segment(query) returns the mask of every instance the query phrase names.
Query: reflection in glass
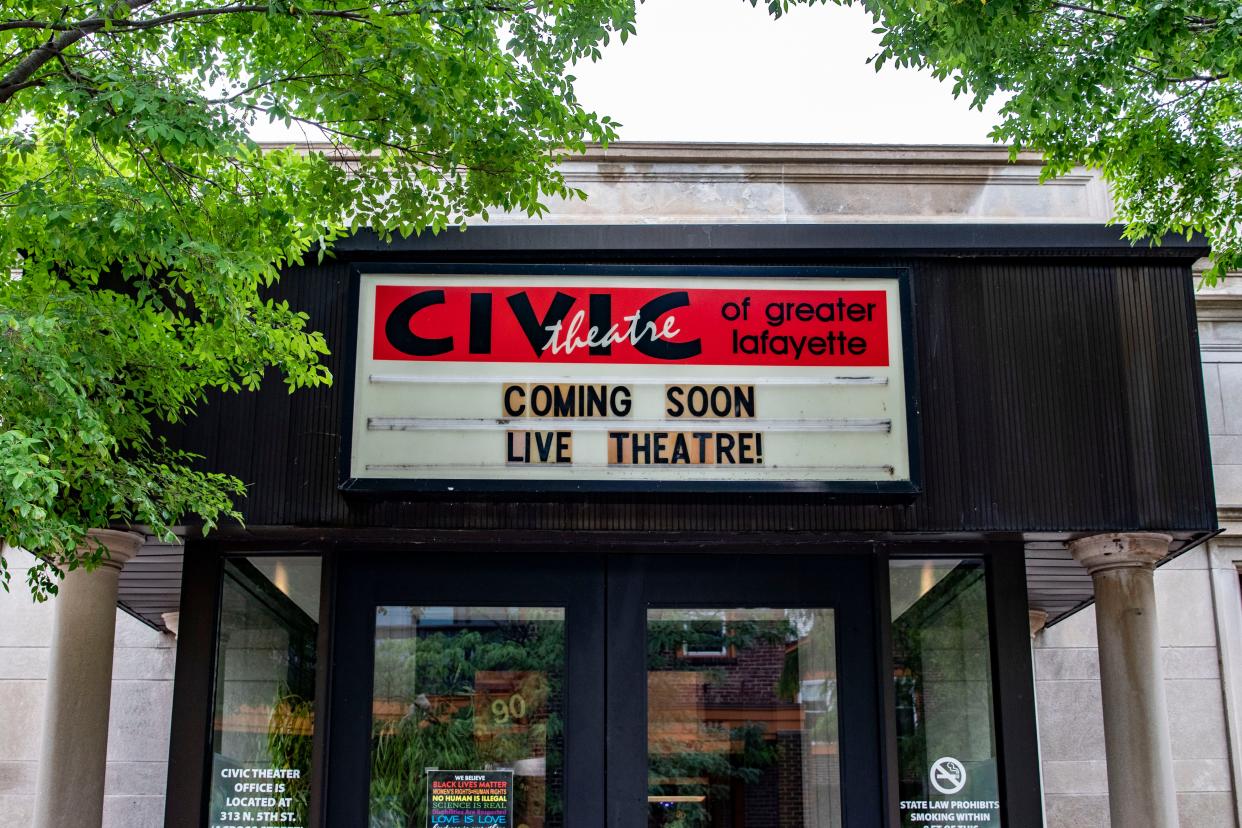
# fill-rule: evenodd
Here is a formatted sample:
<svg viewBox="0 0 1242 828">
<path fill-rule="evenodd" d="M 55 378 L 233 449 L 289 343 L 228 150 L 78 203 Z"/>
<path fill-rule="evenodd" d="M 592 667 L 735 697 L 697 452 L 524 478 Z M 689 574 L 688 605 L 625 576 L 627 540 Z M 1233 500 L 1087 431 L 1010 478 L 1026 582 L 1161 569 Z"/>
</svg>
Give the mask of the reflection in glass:
<svg viewBox="0 0 1242 828">
<path fill-rule="evenodd" d="M 257 557 L 225 559 L 217 650 L 212 748 L 213 758 L 208 825 L 278 824 L 296 828 L 306 825 L 309 801 L 321 561 L 316 557 Z"/>
<path fill-rule="evenodd" d="M 827 828 L 841 826 L 836 666 L 834 613 L 826 609 L 649 609 L 648 614 L 648 825 L 669 828 L 720 826 L 730 828 Z"/>
<path fill-rule="evenodd" d="M 514 825 L 529 828 L 558 828 L 563 825 L 564 612 L 561 608 L 384 606 L 377 607 L 371 760 L 370 828 L 423 828 L 428 822 L 425 773 L 428 769 L 463 770 L 511 769 L 515 775 Z"/>
<path fill-rule="evenodd" d="M 929 813 L 943 821 L 947 813 L 961 814 L 959 821 L 984 828 L 1001 827 L 992 698 L 992 670 L 984 563 L 977 560 L 931 559 L 923 560 L 895 560 L 890 563 L 890 589 L 895 698 L 902 825 L 923 826 Z"/>
</svg>

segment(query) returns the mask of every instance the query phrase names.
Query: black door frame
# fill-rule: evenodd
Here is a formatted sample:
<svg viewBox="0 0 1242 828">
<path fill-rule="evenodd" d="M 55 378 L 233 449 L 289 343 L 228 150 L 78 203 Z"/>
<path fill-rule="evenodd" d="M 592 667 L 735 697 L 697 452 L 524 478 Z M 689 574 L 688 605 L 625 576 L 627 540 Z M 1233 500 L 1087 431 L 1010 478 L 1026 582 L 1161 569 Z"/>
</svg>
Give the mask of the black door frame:
<svg viewBox="0 0 1242 828">
<path fill-rule="evenodd" d="M 647 822 L 647 729 L 634 724 L 648 722 L 647 689 L 646 608 L 822 608 L 835 610 L 842 807 L 842 824 L 854 828 L 880 828 L 885 822 L 885 795 L 876 627 L 873 583 L 874 557 L 861 548 L 857 554 L 627 554 L 610 556 L 608 580 L 608 686 L 607 705 L 608 784 L 607 801 L 610 828 L 625 828 Z"/>
<path fill-rule="evenodd" d="M 604 564 L 597 554 L 503 554 L 493 550 L 474 553 L 452 550 L 442 554 L 401 555 L 370 552 L 351 553 L 348 565 L 338 568 L 333 589 L 336 603 L 329 683 L 331 704 L 324 769 L 324 826 L 367 825 L 368 816 L 375 622 L 375 607 L 384 605 L 441 606 L 564 606 L 566 630 L 565 695 L 565 823 L 576 828 L 603 828 L 602 810 L 587 797 L 604 789 L 604 722 L 599 710 L 604 694 Z"/>
<path fill-rule="evenodd" d="M 310 828 L 357 823 L 334 820 L 342 803 L 324 801 L 338 792 L 332 774 L 347 772 L 325 759 L 336 752 L 352 721 L 355 759 L 347 773 L 369 777 L 369 748 L 358 751 L 357 735 L 370 733 L 369 711 L 350 720 L 335 695 L 370 693 L 370 685 L 356 687 L 360 656 L 366 656 L 365 675 L 370 675 L 373 643 L 351 650 L 336 635 L 346 616 L 373 626 L 370 614 L 352 612 L 360 597 L 397 604 L 408 599 L 392 574 L 407 566 L 427 574 L 458 574 L 465 559 L 475 590 L 460 595 L 479 605 L 483 586 L 494 589 L 492 604 L 512 604 L 505 591 L 524 583 L 532 587 L 530 594 L 551 596 L 542 603 L 568 606 L 566 593 L 602 598 L 582 603 L 578 633 L 595 632 L 567 656 L 595 677 L 576 698 L 573 728 L 567 727 L 567 751 L 583 737 L 572 761 L 573 773 L 597 781 L 590 819 L 575 823 L 573 828 L 630 828 L 617 804 L 628 794 L 624 787 L 610 788 L 614 774 L 634 788 L 634 762 L 645 768 L 646 746 L 625 742 L 646 736 L 644 727 L 618 728 L 623 720 L 646 722 L 646 686 L 629 694 L 607 693 L 607 671 L 616 672 L 623 658 L 643 658 L 643 644 L 635 650 L 632 625 L 644 623 L 643 613 L 630 612 L 630 644 L 619 640 L 621 607 L 652 600 L 665 605 L 703 606 L 720 602 L 688 598 L 684 585 L 666 593 L 645 594 L 642 579 L 626 573 L 646 561 L 708 559 L 712 581 L 730 581 L 740 606 L 765 604 L 762 583 L 782 580 L 774 560 L 796 558 L 802 566 L 853 567 L 857 595 L 872 609 L 856 623 L 877 653 L 872 664 L 838 665 L 853 687 L 870 686 L 869 717 L 850 714 L 848 721 L 872 721 L 877 737 L 861 745 L 876 755 L 873 784 L 886 786 L 887 794 L 872 808 L 849 805 L 848 825 L 899 825 L 892 721 L 891 659 L 888 654 L 887 567 L 889 558 L 978 558 L 987 562 L 995 711 L 1003 819 L 1007 828 L 1039 828 L 1042 803 L 1022 545 L 1018 542 L 936 542 L 809 544 L 781 553 L 761 544 L 743 550 L 736 544 L 654 553 L 632 552 L 601 542 L 594 551 L 562 547 L 546 552 L 499 552 L 505 545 L 377 544 L 361 550 L 352 542 L 285 543 L 262 541 L 223 543 L 193 539 L 186 546 L 166 798 L 167 824 L 204 825 L 210 767 L 214 672 L 223 558 L 233 555 L 322 555 L 323 567 Z M 424 579 L 420 601 L 440 606 L 455 595 L 448 577 Z M 519 562 L 525 571 L 520 577 L 490 575 L 487 562 Z M 831 577 L 805 605 L 832 603 Z M 760 570 L 738 579 L 740 560 L 762 561 Z M 599 791 L 611 793 L 607 816 L 598 804 Z M 600 713 L 600 698 L 607 699 L 606 723 Z M 341 584 L 356 584 L 352 598 Z M 601 560 L 612 568 L 610 582 Z M 799 577 L 799 589 L 813 581 Z"/>
</svg>

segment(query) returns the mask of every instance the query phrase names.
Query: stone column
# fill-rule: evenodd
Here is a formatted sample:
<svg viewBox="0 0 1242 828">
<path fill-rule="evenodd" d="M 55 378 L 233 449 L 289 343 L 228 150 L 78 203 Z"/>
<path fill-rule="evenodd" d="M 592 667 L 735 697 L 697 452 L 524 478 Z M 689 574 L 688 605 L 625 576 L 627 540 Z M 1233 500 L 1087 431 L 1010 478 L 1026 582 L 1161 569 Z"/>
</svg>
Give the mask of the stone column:
<svg viewBox="0 0 1242 828">
<path fill-rule="evenodd" d="M 138 534 L 109 530 L 92 530 L 89 535 L 106 546 L 110 554 L 93 572 L 80 569 L 67 572 L 54 601 L 55 610 L 36 796 L 34 828 L 100 828 L 102 818 L 119 573 L 124 564 L 135 556 L 144 539 Z"/>
<path fill-rule="evenodd" d="M 1069 544 L 1072 555 L 1091 573 L 1094 584 L 1111 822 L 1114 828 L 1178 828 L 1178 819 L 1169 727 L 1158 631 L 1153 576 L 1155 563 L 1167 554 L 1171 537 L 1162 534 L 1130 533 L 1087 537 Z"/>
<path fill-rule="evenodd" d="M 1036 669 L 1035 646 L 1035 638 L 1046 626 L 1048 615 L 1046 611 L 1038 609 L 1028 609 L 1028 620 L 1031 643 L 1032 683 L 1032 698 L 1035 709 L 1036 729 L 1038 735 L 1041 731 L 1039 724 L 1038 685 Z M 1038 756 L 1039 783 L 1040 789 L 1040 826 L 1047 826 L 1047 821 L 1045 789 L 1045 778 L 1043 773 L 1042 744 L 1037 737 L 1035 748 Z"/>
</svg>

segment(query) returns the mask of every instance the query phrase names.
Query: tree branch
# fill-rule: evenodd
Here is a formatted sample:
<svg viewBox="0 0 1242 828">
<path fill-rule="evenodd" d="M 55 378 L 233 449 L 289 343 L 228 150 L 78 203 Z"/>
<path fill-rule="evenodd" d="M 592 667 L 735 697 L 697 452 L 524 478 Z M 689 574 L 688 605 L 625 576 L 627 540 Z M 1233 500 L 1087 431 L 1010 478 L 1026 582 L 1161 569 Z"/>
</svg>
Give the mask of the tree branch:
<svg viewBox="0 0 1242 828">
<path fill-rule="evenodd" d="M 28 81 L 42 67 L 78 41 L 109 26 L 114 29 L 130 31 L 153 28 L 190 19 L 231 14 L 267 13 L 272 9 L 269 5 L 243 4 L 188 10 L 140 20 L 119 18 L 119 13 L 127 9 L 133 11 L 150 4 L 154 0 L 118 0 L 105 15 L 87 18 L 75 24 L 47 23 L 36 21 L 7 21 L 0 25 L 0 31 L 9 28 L 39 29 L 63 32 L 59 36 L 38 47 L 0 79 L 0 104 L 6 103 L 20 90 L 36 84 Z M 307 9 L 292 8 L 289 15 L 344 19 L 360 23 L 370 23 L 368 17 L 353 10 Z"/>
<path fill-rule="evenodd" d="M 196 18 L 242 13 L 268 13 L 271 9 L 270 5 L 250 4 L 237 4 L 228 6 L 186 10 L 156 17 L 137 20 L 120 20 L 113 23 L 114 28 L 128 30 L 138 30 L 151 28 Z M 367 17 L 354 11 L 346 10 L 304 9 L 290 8 L 288 14 L 292 16 L 326 17 L 344 19 L 356 22 L 370 22 Z"/>
<path fill-rule="evenodd" d="M 266 4 L 234 4 L 225 6 L 185 10 L 155 17 L 140 19 L 96 17 L 88 18 L 76 24 L 66 24 L 27 19 L 0 21 L 0 31 L 26 29 L 70 32 L 85 28 L 96 32 L 101 24 L 110 22 L 113 29 L 130 30 L 141 30 L 196 18 L 241 13 L 266 13 L 271 11 L 271 6 Z M 304 16 L 338 18 L 358 22 L 369 22 L 369 16 L 363 12 L 371 11 L 373 7 L 363 5 L 352 9 L 308 9 L 292 7 L 286 12 L 291 16 Z M 511 6 L 484 4 L 483 9 L 496 14 L 510 14 L 531 11 L 535 6 Z M 381 12 L 380 16 L 396 17 L 426 14 L 430 9 L 404 9 Z M 401 0 L 382 4 L 389 7 L 399 5 Z"/>
<path fill-rule="evenodd" d="M 1119 20 L 1125 21 L 1129 19 L 1127 16 L 1104 10 L 1068 2 L 1062 2 L 1058 1 L 1053 4 L 1055 7 L 1073 11 L 1077 11 L 1089 14 L 1108 17 Z"/>
<path fill-rule="evenodd" d="M 271 79 L 254 84 L 239 91 L 234 94 L 220 98 L 208 99 L 209 104 L 231 104 L 249 94 L 264 88 L 287 83 L 312 80 L 322 80 L 332 78 L 353 78 L 357 76 L 353 73 L 318 73 L 314 74 L 292 75 Z"/>
<path fill-rule="evenodd" d="M 154 0 L 119 0 L 110 7 L 108 16 L 88 19 L 34 49 L 31 53 L 0 79 L 0 104 L 7 103 L 18 91 L 31 85 L 30 80 L 38 70 L 61 54 L 65 50 L 82 39 L 100 30 L 122 11 L 132 11 L 149 4 Z"/>
<path fill-rule="evenodd" d="M 25 19 L 27 20 L 12 20 L 0 22 L 0 32 L 12 30 L 25 29 L 39 29 L 41 30 L 50 28 L 50 24 L 42 21 Z"/>
</svg>

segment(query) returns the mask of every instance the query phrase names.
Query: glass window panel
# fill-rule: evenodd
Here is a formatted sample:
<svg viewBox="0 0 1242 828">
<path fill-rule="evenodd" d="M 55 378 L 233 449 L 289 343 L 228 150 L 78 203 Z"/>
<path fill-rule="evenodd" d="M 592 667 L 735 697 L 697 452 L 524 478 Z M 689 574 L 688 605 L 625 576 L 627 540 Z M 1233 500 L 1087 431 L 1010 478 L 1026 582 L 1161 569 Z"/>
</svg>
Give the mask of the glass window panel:
<svg viewBox="0 0 1242 828">
<path fill-rule="evenodd" d="M 898 750 L 900 810 L 903 827 L 912 828 L 950 824 L 986 828 L 1001 827 L 992 687 L 992 667 L 985 570 L 980 560 L 929 559 L 925 560 L 895 560 L 890 563 L 893 673 Z"/>
<path fill-rule="evenodd" d="M 257 557 L 227 559 L 224 564 L 217 646 L 212 769 L 208 824 L 213 828 L 269 828 L 301 828 L 307 824 L 314 715 L 321 560 L 316 557 Z"/>
<path fill-rule="evenodd" d="M 664 828 L 696 828 L 701 825 L 732 828 L 832 828 L 841 825 L 835 622 L 830 609 L 649 609 L 648 614 L 648 825 Z"/>
<path fill-rule="evenodd" d="M 383 606 L 376 609 L 375 658 L 371 757 L 370 828 L 422 828 L 430 823 L 427 770 L 512 771 L 512 825 L 522 828 L 560 828 L 563 824 L 563 750 L 565 639 L 563 608 Z M 437 804 L 431 811 L 442 814 L 454 808 Z"/>
</svg>

